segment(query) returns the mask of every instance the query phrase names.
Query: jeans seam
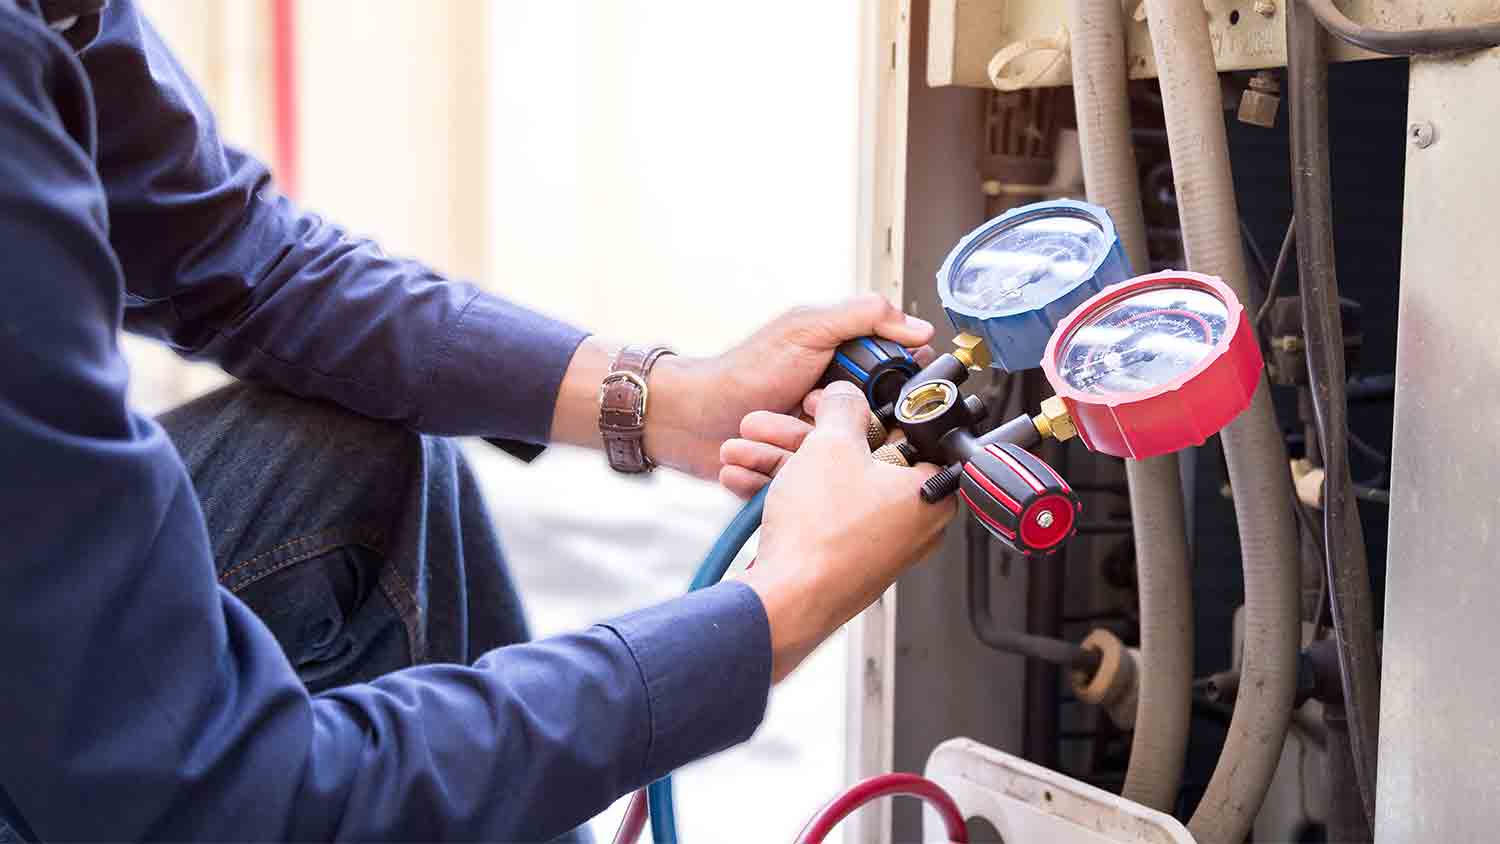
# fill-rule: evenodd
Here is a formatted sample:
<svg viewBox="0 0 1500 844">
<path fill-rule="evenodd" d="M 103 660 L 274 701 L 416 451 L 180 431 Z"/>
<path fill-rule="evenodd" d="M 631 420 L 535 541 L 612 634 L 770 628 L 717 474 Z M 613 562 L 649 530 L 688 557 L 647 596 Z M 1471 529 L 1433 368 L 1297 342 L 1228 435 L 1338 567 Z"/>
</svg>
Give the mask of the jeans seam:
<svg viewBox="0 0 1500 844">
<path fill-rule="evenodd" d="M 383 550 L 383 542 L 378 532 L 363 528 L 341 528 L 326 529 L 294 538 L 272 549 L 234 564 L 219 575 L 218 581 L 233 593 L 237 593 L 252 584 L 292 565 L 345 545 L 360 545 L 378 553 Z M 253 571 L 241 582 L 236 582 L 237 575 L 260 562 L 272 560 L 267 570 Z M 278 555 L 298 547 L 298 546 L 315 545 L 312 551 L 291 551 L 291 556 L 283 560 L 275 560 Z"/>
<path fill-rule="evenodd" d="M 427 654 L 426 630 L 421 618 L 421 608 L 415 592 L 408 584 L 393 561 L 388 561 L 377 581 L 379 586 L 393 606 L 407 631 L 409 656 L 412 666 L 426 662 Z M 392 594 L 398 586 L 403 595 Z M 395 585 L 390 584 L 389 579 L 394 579 Z"/>
</svg>

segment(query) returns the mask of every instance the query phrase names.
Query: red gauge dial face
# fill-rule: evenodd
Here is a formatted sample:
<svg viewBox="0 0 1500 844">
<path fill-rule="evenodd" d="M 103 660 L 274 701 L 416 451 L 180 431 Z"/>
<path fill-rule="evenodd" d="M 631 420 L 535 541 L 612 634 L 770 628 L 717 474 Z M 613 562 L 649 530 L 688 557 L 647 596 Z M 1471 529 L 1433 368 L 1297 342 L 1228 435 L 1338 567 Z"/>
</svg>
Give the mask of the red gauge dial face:
<svg viewBox="0 0 1500 844">
<path fill-rule="evenodd" d="M 1144 290 L 1101 308 L 1071 331 L 1058 359 L 1058 374 L 1074 389 L 1099 396 L 1140 393 L 1158 388 L 1184 377 L 1215 351 L 1228 329 L 1229 309 L 1221 298 L 1198 288 L 1165 286 Z"/>
<path fill-rule="evenodd" d="M 1065 404 L 1081 437 L 1091 449 L 1121 457 L 1143 459 L 1202 443 L 1249 407 L 1263 369 L 1259 346 L 1244 310 L 1229 287 L 1218 279 L 1194 273 L 1173 271 L 1135 278 L 1107 288 L 1077 308 L 1053 335 L 1042 363 L 1046 376 Z"/>
</svg>

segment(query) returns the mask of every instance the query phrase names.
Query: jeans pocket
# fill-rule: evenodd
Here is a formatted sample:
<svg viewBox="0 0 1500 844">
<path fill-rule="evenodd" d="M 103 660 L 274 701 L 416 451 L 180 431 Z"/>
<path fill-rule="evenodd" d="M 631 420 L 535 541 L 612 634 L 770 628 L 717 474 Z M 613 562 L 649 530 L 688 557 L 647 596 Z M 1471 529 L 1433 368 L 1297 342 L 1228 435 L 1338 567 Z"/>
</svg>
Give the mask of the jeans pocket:
<svg viewBox="0 0 1500 844">
<path fill-rule="evenodd" d="M 404 615 L 381 586 L 388 560 L 370 544 L 322 533 L 318 540 L 280 545 L 279 554 L 263 555 L 227 569 L 220 581 L 253 610 L 274 635 L 302 682 L 314 693 L 339 686 L 367 681 L 415 663 Z"/>
</svg>

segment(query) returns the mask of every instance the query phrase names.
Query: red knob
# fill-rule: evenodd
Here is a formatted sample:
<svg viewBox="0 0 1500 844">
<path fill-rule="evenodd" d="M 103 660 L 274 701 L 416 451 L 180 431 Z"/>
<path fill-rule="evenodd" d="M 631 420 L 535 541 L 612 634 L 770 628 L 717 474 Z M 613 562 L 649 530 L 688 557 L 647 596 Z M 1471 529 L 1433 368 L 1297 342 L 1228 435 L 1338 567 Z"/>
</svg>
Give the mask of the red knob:
<svg viewBox="0 0 1500 844">
<path fill-rule="evenodd" d="M 1081 500 L 1062 477 L 1045 462 L 1018 446 L 1003 443 L 988 446 L 974 455 L 963 467 L 959 494 L 974 516 L 1000 541 L 1026 556 L 1051 555 L 1076 532 L 1076 522 L 1082 507 Z"/>
</svg>

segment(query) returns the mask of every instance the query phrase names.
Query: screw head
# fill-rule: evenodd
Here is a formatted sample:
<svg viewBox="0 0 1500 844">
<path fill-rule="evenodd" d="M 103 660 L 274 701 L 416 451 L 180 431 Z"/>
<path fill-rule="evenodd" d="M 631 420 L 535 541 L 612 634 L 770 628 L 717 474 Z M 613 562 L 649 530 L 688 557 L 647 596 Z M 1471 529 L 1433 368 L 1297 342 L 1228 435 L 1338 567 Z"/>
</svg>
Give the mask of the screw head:
<svg viewBox="0 0 1500 844">
<path fill-rule="evenodd" d="M 1274 16 L 1277 11 L 1277 6 L 1274 0 L 1256 0 L 1254 6 L 1254 10 L 1263 17 L 1269 18 Z"/>
<path fill-rule="evenodd" d="M 1043 528 L 1049 528 L 1055 523 L 1055 517 L 1051 510 L 1043 510 L 1036 515 L 1035 520 L 1038 525 Z"/>
<path fill-rule="evenodd" d="M 1432 123 L 1424 121 L 1412 124 L 1409 128 L 1408 133 L 1411 142 L 1416 148 L 1424 149 L 1433 145 L 1437 138 L 1436 128 Z"/>
</svg>

